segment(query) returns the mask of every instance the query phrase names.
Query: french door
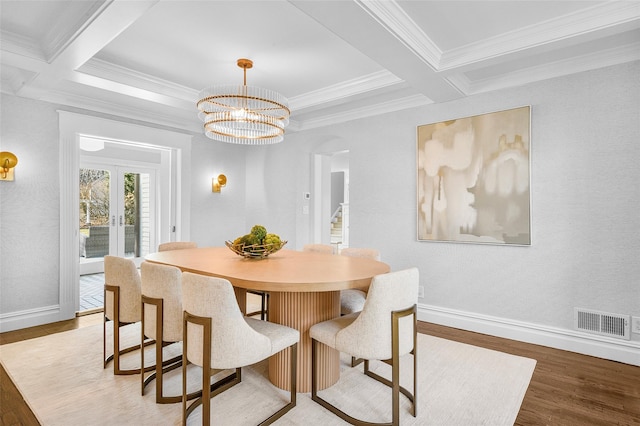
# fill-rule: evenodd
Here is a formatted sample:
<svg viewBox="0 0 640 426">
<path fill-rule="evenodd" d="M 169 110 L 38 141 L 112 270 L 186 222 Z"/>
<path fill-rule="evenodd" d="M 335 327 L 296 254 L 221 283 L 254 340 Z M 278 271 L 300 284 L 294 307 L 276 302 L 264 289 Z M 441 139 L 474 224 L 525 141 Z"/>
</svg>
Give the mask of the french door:
<svg viewBox="0 0 640 426">
<path fill-rule="evenodd" d="M 80 275 L 103 272 L 104 268 L 103 260 L 105 255 L 110 255 L 131 258 L 139 265 L 143 259 L 156 245 L 156 169 L 133 166 L 123 166 L 84 162 L 80 166 L 79 199 Z"/>
</svg>

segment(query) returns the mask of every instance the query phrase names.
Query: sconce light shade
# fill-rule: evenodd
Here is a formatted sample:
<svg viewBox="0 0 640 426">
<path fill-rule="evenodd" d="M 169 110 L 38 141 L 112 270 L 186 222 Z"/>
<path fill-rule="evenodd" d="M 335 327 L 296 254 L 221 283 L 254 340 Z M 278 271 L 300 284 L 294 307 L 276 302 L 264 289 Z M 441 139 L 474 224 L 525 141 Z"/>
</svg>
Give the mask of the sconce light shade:
<svg viewBox="0 0 640 426">
<path fill-rule="evenodd" d="M 221 174 L 216 177 L 212 178 L 212 192 L 216 193 L 220 193 L 221 191 L 221 187 L 225 186 L 227 182 L 227 177 L 223 174 Z"/>
<path fill-rule="evenodd" d="M 13 153 L 4 151 L 0 153 L 0 180 L 9 181 L 14 181 L 14 168 L 18 162 L 17 157 Z"/>
</svg>

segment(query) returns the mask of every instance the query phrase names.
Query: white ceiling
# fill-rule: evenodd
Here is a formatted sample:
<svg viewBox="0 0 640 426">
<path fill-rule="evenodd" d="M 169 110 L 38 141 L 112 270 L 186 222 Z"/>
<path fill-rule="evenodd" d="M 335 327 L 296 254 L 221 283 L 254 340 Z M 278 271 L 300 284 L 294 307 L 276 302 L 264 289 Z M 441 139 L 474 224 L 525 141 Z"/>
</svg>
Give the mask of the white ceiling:
<svg viewBox="0 0 640 426">
<path fill-rule="evenodd" d="M 324 0 L 224 1 L 148 0 L 66 1 L 0 0 L 1 74 L 2 92 L 136 119 L 200 133 L 195 103 L 202 88 L 217 84 L 242 84 L 242 70 L 235 65 L 241 56 L 254 60 L 254 66 L 247 74 L 247 84 L 276 90 L 289 98 L 292 113 L 289 131 L 306 129 L 431 103 L 444 102 L 480 93 L 640 59 L 640 3 L 636 1 L 488 1 Z"/>
</svg>

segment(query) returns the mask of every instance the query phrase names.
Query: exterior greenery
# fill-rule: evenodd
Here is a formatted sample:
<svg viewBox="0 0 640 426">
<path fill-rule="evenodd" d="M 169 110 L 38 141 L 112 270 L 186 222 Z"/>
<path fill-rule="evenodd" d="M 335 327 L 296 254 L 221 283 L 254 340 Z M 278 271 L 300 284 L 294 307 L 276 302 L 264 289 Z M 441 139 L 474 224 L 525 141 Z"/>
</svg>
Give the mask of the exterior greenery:
<svg viewBox="0 0 640 426">
<path fill-rule="evenodd" d="M 109 206 L 110 174 L 107 170 L 84 169 L 80 169 L 79 180 L 79 189 L 80 193 L 79 208 L 80 229 L 87 228 L 92 225 L 109 225 Z M 137 213 L 137 206 L 136 191 L 138 175 L 134 173 L 125 173 L 124 178 L 125 202 L 125 225 L 132 225 L 136 223 Z"/>
</svg>

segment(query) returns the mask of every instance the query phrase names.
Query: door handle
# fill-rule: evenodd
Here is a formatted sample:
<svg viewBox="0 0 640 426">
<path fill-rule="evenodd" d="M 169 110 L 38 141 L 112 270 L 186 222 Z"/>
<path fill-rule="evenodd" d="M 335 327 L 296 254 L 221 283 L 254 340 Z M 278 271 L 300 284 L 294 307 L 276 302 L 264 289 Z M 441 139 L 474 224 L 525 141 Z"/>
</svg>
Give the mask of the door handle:
<svg viewBox="0 0 640 426">
<path fill-rule="evenodd" d="M 115 215 L 113 215 L 112 218 L 111 225 L 114 226 L 115 226 Z"/>
<path fill-rule="evenodd" d="M 123 217 L 121 214 L 119 217 L 119 225 L 122 226 L 123 226 Z"/>
</svg>

